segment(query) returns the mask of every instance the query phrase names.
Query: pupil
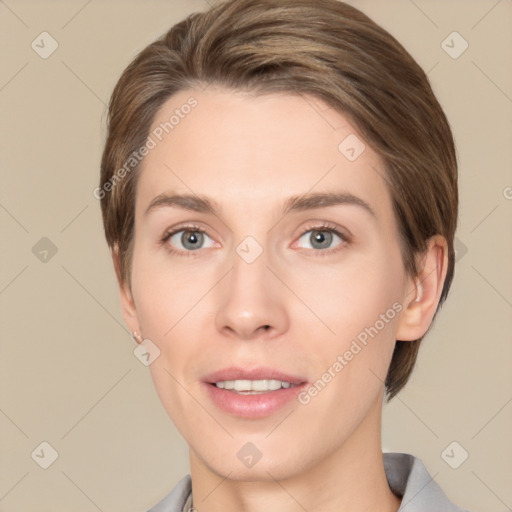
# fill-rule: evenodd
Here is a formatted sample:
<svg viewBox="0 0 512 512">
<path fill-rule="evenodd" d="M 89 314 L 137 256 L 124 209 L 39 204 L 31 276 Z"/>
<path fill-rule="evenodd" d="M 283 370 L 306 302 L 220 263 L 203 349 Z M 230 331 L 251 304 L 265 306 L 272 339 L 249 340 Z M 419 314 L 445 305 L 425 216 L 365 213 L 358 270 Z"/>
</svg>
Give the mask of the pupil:
<svg viewBox="0 0 512 512">
<path fill-rule="evenodd" d="M 191 231 L 185 231 L 182 236 L 182 243 L 185 248 L 193 250 L 200 248 L 203 236 L 202 233 Z"/>
<path fill-rule="evenodd" d="M 332 233 L 325 231 L 313 231 L 311 235 L 311 245 L 315 248 L 324 248 L 329 247 L 332 241 Z"/>
</svg>

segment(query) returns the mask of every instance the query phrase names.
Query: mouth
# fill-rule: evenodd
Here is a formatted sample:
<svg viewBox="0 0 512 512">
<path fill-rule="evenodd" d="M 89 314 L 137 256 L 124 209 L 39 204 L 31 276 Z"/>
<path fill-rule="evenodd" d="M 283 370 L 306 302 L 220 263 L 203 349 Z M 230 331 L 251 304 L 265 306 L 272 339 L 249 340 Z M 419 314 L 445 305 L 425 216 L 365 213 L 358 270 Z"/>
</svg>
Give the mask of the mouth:
<svg viewBox="0 0 512 512">
<path fill-rule="evenodd" d="M 250 370 L 232 367 L 212 373 L 203 380 L 207 395 L 214 405 L 229 415 L 246 418 L 260 418 L 272 415 L 290 403 L 307 384 L 306 380 L 300 377 L 292 376 L 271 368 L 258 368 Z"/>
<path fill-rule="evenodd" d="M 257 394 L 266 393 L 270 391 L 276 391 L 280 389 L 288 389 L 296 386 L 296 384 L 286 381 L 271 379 L 270 380 L 264 379 L 262 380 L 233 380 L 219 381 L 212 384 L 218 388 L 241 394 Z"/>
</svg>

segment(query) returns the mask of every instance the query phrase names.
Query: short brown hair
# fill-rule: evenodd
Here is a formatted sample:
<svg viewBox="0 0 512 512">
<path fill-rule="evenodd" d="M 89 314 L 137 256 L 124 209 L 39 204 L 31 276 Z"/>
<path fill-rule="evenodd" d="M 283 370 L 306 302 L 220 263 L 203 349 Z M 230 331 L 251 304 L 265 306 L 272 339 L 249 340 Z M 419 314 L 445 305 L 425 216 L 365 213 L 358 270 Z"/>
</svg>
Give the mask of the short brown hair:
<svg viewBox="0 0 512 512">
<path fill-rule="evenodd" d="M 121 180 L 116 173 L 136 151 L 144 145 L 156 112 L 175 92 L 209 84 L 260 94 L 279 92 L 314 96 L 348 117 L 371 147 L 382 159 L 400 233 L 404 267 L 410 275 L 417 275 L 417 257 L 425 251 L 428 238 L 438 234 L 444 236 L 448 244 L 449 265 L 440 303 L 446 298 L 454 273 L 454 242 L 458 205 L 456 153 L 450 127 L 425 73 L 398 41 L 359 10 L 336 0 L 228 0 L 215 5 L 206 12 L 193 14 L 173 27 L 164 35 L 141 51 L 123 73 L 112 94 L 108 116 L 108 133 L 101 164 L 100 197 L 105 232 L 108 245 L 119 253 L 122 278 L 130 284 L 131 255 L 133 242 L 135 199 L 138 165 L 124 173 Z M 405 385 L 414 367 L 421 339 L 404 342 L 397 340 L 385 384 L 389 400 Z"/>
</svg>

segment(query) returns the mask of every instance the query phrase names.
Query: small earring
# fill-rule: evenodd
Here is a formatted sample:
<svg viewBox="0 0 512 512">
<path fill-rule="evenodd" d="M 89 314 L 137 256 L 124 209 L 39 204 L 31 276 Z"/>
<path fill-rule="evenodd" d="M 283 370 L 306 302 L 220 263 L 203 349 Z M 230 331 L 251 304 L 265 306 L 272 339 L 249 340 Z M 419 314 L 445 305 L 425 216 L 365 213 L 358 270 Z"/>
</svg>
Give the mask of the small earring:
<svg viewBox="0 0 512 512">
<path fill-rule="evenodd" d="M 138 335 L 136 331 L 133 331 L 132 334 L 132 338 L 137 344 L 141 344 L 143 340 L 142 337 L 143 336 Z"/>
</svg>

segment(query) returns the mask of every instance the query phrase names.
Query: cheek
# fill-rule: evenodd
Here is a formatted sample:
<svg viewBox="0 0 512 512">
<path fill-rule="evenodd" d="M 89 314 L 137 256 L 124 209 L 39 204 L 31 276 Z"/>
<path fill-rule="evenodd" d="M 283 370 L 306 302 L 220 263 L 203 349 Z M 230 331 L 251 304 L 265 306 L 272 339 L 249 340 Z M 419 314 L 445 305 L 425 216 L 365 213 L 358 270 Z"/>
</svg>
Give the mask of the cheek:
<svg viewBox="0 0 512 512">
<path fill-rule="evenodd" d="M 162 250 L 156 258 L 148 251 L 139 250 L 134 253 L 132 277 L 132 288 L 141 329 L 145 337 L 152 339 L 156 343 L 162 342 L 171 336 L 174 329 L 183 319 L 191 314 L 195 314 L 195 309 L 207 289 L 207 275 L 192 272 L 183 265 L 170 263 Z"/>
<path fill-rule="evenodd" d="M 169 416 L 183 436 L 187 439 L 190 431 L 187 415 L 195 419 L 196 424 L 201 424 L 205 411 L 195 410 L 194 403 L 190 403 L 190 393 L 196 394 L 195 384 L 190 378 L 197 356 L 201 353 L 200 340 L 205 338 L 199 327 L 199 319 L 205 316 L 204 305 L 201 301 L 200 287 L 195 279 L 187 279 L 180 273 L 169 275 L 154 266 L 140 273 L 143 279 L 134 281 L 134 293 L 141 330 L 145 338 L 150 339 L 160 351 L 159 355 L 149 367 L 152 379 L 158 396 Z"/>
<path fill-rule="evenodd" d="M 296 294 L 310 310 L 323 324 L 321 337 L 330 340 L 340 348 L 340 339 L 344 343 L 355 338 L 366 330 L 376 326 L 379 331 L 394 331 L 394 321 L 401 306 L 400 302 L 405 281 L 405 276 L 399 253 L 393 250 L 387 257 L 352 257 L 337 265 L 324 266 L 318 265 L 301 268 L 301 265 L 290 266 L 294 271 L 288 271 L 287 281 Z"/>
<path fill-rule="evenodd" d="M 340 413 L 340 423 L 348 409 L 357 416 L 357 409 L 362 413 L 371 401 L 376 400 L 382 389 L 395 344 L 395 333 L 402 307 L 401 301 L 405 279 L 405 273 L 398 248 L 383 246 L 369 256 L 359 255 L 354 258 L 347 258 L 346 264 L 329 270 L 320 266 L 314 271 L 294 273 L 293 287 L 322 321 L 314 352 L 307 346 L 308 340 L 302 336 L 305 351 L 309 354 L 315 370 L 315 385 L 311 395 L 304 396 L 304 401 L 315 400 L 318 418 L 323 410 Z"/>
<path fill-rule="evenodd" d="M 331 334 L 325 329 L 312 350 L 307 346 L 308 340 L 303 337 L 304 347 L 309 354 L 314 373 L 311 384 L 299 398 L 300 403 L 304 405 L 304 414 L 312 428 L 324 430 L 324 425 L 329 424 L 333 428 L 327 435 L 333 444 L 349 436 L 366 415 L 372 406 L 380 402 L 387 371 L 394 350 L 396 325 L 402 306 L 398 300 L 402 276 L 399 265 L 396 269 L 390 267 L 367 269 L 332 275 L 324 294 L 317 293 L 309 297 L 322 320 L 336 335 Z"/>
<path fill-rule="evenodd" d="M 156 257 L 148 251 L 134 252 L 132 279 L 132 287 L 139 323 L 143 336 L 151 340 L 160 349 L 160 355 L 149 367 L 158 393 L 166 406 L 179 399 L 180 383 L 189 386 L 190 373 L 194 373 L 194 369 L 198 354 L 202 352 L 204 340 L 209 338 L 205 330 L 207 325 L 212 325 L 211 302 L 208 292 L 215 284 L 215 277 L 211 270 L 193 271 L 178 262 L 171 264 L 161 253 Z"/>
</svg>

